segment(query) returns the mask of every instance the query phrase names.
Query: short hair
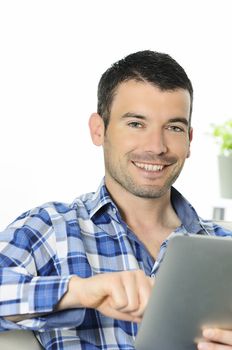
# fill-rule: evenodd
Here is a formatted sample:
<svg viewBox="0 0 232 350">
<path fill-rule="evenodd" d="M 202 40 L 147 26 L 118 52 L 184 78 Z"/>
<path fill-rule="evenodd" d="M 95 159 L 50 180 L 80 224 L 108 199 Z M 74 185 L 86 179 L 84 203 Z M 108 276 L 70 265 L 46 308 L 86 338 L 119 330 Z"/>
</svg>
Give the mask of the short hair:
<svg viewBox="0 0 232 350">
<path fill-rule="evenodd" d="M 156 86 L 162 91 L 175 90 L 179 88 L 187 90 L 190 95 L 190 107 L 189 126 L 191 120 L 193 97 L 193 89 L 192 84 L 185 71 L 170 55 L 163 53 L 147 50 L 143 51 L 139 51 L 131 54 L 116 62 L 108 69 L 102 75 L 98 85 L 98 103 L 97 110 L 99 115 L 103 118 L 106 129 L 109 122 L 112 103 L 114 96 L 119 85 L 124 82 L 131 80 L 134 80 L 144 82 L 148 82 Z"/>
</svg>

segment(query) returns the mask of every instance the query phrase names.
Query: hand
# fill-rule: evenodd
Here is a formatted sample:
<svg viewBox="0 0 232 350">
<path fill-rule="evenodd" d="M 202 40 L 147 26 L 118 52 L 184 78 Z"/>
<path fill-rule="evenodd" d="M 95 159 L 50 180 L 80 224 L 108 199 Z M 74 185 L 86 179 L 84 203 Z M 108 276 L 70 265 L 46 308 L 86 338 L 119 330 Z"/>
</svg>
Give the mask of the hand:
<svg viewBox="0 0 232 350">
<path fill-rule="evenodd" d="M 226 330 L 220 329 L 214 328 L 216 329 L 205 329 L 203 330 L 203 334 L 204 340 L 198 343 L 198 349 L 201 350 L 232 350 L 232 330 Z"/>
<path fill-rule="evenodd" d="M 58 309 L 63 309 L 72 307 L 77 307 L 92 308 L 96 309 L 106 316 L 116 319 L 135 322 L 140 322 L 142 317 L 150 295 L 152 287 L 154 283 L 153 279 L 145 275 L 145 273 L 141 270 L 135 270 L 133 271 L 126 271 L 101 274 L 86 278 L 81 278 L 77 276 L 72 277 L 69 284 L 69 290 L 63 298 L 58 306 Z"/>
</svg>

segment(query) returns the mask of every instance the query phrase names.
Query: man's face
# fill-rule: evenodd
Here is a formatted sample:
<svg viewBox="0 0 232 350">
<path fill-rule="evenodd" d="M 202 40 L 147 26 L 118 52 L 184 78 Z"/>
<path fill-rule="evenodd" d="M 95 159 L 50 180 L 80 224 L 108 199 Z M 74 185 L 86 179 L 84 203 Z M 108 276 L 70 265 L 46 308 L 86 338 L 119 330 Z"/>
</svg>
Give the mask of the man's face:
<svg viewBox="0 0 232 350">
<path fill-rule="evenodd" d="M 179 89 L 172 91 L 161 91 L 159 88 L 147 83 L 131 80 L 121 84 L 118 88 L 112 104 L 110 119 L 105 135 L 103 144 L 106 172 L 106 183 L 109 189 L 113 183 L 117 183 L 125 190 L 136 196 L 144 198 L 159 198 L 167 192 L 175 181 L 180 173 L 184 164 L 185 160 L 189 155 L 189 147 L 192 136 L 192 130 L 189 130 L 190 95 L 187 90 Z"/>
</svg>

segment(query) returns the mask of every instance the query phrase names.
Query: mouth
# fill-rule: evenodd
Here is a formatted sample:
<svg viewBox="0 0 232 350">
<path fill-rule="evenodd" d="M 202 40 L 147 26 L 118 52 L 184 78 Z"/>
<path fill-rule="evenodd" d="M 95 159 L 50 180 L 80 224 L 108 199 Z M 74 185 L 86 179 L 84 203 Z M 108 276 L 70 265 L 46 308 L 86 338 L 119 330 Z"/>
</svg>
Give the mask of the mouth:
<svg viewBox="0 0 232 350">
<path fill-rule="evenodd" d="M 135 166 L 143 170 L 150 172 L 159 172 L 163 170 L 167 165 L 156 164 L 146 163 L 142 163 L 134 161 L 135 162 L 132 162 Z"/>
</svg>

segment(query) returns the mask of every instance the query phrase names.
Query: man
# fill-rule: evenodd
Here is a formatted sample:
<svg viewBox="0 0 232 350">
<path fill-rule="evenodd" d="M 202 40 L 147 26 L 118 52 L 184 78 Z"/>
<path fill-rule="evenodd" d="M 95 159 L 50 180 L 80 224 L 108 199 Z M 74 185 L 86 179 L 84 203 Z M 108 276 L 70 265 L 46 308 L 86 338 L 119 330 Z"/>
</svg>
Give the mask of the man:
<svg viewBox="0 0 232 350">
<path fill-rule="evenodd" d="M 9 226 L 1 235 L 1 253 L 0 257 L 1 275 L 0 303 L 1 329 L 31 329 L 35 331 L 45 349 L 117 349 L 132 350 L 137 330 L 137 323 L 141 321 L 153 285 L 154 277 L 163 259 L 169 237 L 177 233 L 188 234 L 226 235 L 220 227 L 201 221 L 191 206 L 172 185 L 180 174 L 185 161 L 189 156 L 192 137 L 191 118 L 193 95 L 192 85 L 183 68 L 168 55 L 150 51 L 142 51 L 130 55 L 116 63 L 103 74 L 99 83 L 98 96 L 98 112 L 91 115 L 89 125 L 93 144 L 103 147 L 105 163 L 105 177 L 96 193 L 87 194 L 78 198 L 70 205 L 62 203 L 49 203 L 25 213 Z M 205 340 L 197 345 L 199 349 L 232 350 L 232 332 L 225 330 L 206 330 L 203 335 Z"/>
</svg>

